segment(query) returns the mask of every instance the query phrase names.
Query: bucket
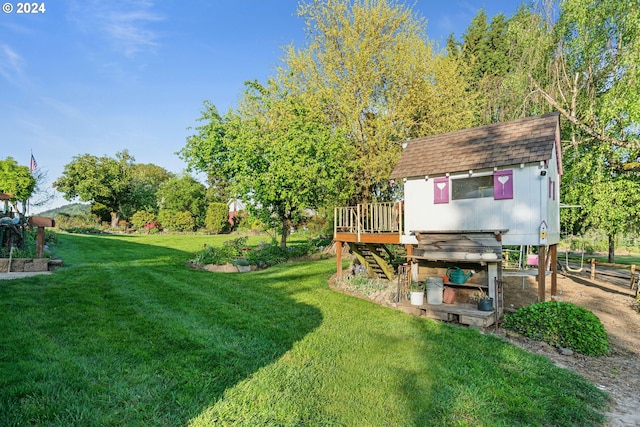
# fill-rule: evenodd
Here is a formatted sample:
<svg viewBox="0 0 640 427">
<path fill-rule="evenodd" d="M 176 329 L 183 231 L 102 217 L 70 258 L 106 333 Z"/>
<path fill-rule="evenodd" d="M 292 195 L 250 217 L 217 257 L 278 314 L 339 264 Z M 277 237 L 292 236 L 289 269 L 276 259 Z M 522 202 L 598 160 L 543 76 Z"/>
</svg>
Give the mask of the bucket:
<svg viewBox="0 0 640 427">
<path fill-rule="evenodd" d="M 427 303 L 431 305 L 438 305 L 442 304 L 443 300 L 443 287 L 444 289 L 443 279 L 440 277 L 427 277 L 426 282 Z"/>
<path fill-rule="evenodd" d="M 412 305 L 416 305 L 420 306 L 423 305 L 424 301 L 424 291 L 412 291 L 410 294 L 410 300 Z"/>
<path fill-rule="evenodd" d="M 493 311 L 493 298 L 483 298 L 485 299 L 480 299 L 478 302 L 478 310 L 483 311 Z"/>
</svg>

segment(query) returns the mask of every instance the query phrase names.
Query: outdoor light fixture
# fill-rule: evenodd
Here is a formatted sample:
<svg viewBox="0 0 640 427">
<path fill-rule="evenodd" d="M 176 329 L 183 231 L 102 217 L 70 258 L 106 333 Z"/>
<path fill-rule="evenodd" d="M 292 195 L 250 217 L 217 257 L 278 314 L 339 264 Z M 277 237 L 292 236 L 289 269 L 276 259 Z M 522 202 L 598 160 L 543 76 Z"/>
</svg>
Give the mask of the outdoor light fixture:
<svg viewBox="0 0 640 427">
<path fill-rule="evenodd" d="M 429 177 L 428 175 L 425 175 L 424 179 L 426 180 L 424 181 L 428 181 Z"/>
<path fill-rule="evenodd" d="M 473 170 L 469 170 L 468 174 L 470 175 L 468 176 L 472 176 L 473 174 Z"/>
</svg>

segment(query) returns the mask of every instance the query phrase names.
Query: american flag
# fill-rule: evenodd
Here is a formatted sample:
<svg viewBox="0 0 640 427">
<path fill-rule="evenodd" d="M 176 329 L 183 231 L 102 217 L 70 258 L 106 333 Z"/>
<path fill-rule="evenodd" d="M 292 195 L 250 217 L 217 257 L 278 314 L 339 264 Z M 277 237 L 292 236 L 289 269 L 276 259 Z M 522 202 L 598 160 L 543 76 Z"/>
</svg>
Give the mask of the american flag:
<svg viewBox="0 0 640 427">
<path fill-rule="evenodd" d="M 38 165 L 36 160 L 35 159 L 35 158 L 32 153 L 31 155 L 30 164 L 30 172 L 33 172 L 36 168 L 37 170 Z"/>
</svg>

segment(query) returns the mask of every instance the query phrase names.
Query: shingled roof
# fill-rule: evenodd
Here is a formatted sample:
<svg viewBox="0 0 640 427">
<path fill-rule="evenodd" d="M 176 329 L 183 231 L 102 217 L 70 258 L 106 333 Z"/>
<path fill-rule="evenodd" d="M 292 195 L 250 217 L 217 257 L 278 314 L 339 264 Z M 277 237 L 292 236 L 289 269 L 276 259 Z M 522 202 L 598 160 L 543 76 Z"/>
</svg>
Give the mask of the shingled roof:
<svg viewBox="0 0 640 427">
<path fill-rule="evenodd" d="M 556 145 L 559 129 L 559 113 L 555 112 L 548 114 L 458 131 L 413 139 L 409 141 L 392 173 L 390 178 L 404 178 L 460 172 L 549 160 Z"/>
</svg>

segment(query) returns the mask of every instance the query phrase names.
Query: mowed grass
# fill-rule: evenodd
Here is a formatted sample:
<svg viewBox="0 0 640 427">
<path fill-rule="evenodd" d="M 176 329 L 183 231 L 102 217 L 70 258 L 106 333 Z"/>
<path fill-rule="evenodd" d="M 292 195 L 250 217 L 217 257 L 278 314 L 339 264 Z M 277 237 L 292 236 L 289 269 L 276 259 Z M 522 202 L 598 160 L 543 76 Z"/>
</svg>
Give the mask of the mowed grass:
<svg viewBox="0 0 640 427">
<path fill-rule="evenodd" d="M 526 353 L 493 336 L 416 317 L 329 290 L 327 279 L 335 270 L 335 260 L 288 263 L 259 272 L 230 274 L 190 270 L 184 262 L 205 244 L 220 244 L 224 237 L 151 235 L 121 236 L 61 235 L 57 251 L 66 265 L 52 275 L 0 282 L 0 425 L 103 426 L 428 426 L 601 425 L 607 395 L 571 372 L 554 367 L 547 359 Z"/>
</svg>

